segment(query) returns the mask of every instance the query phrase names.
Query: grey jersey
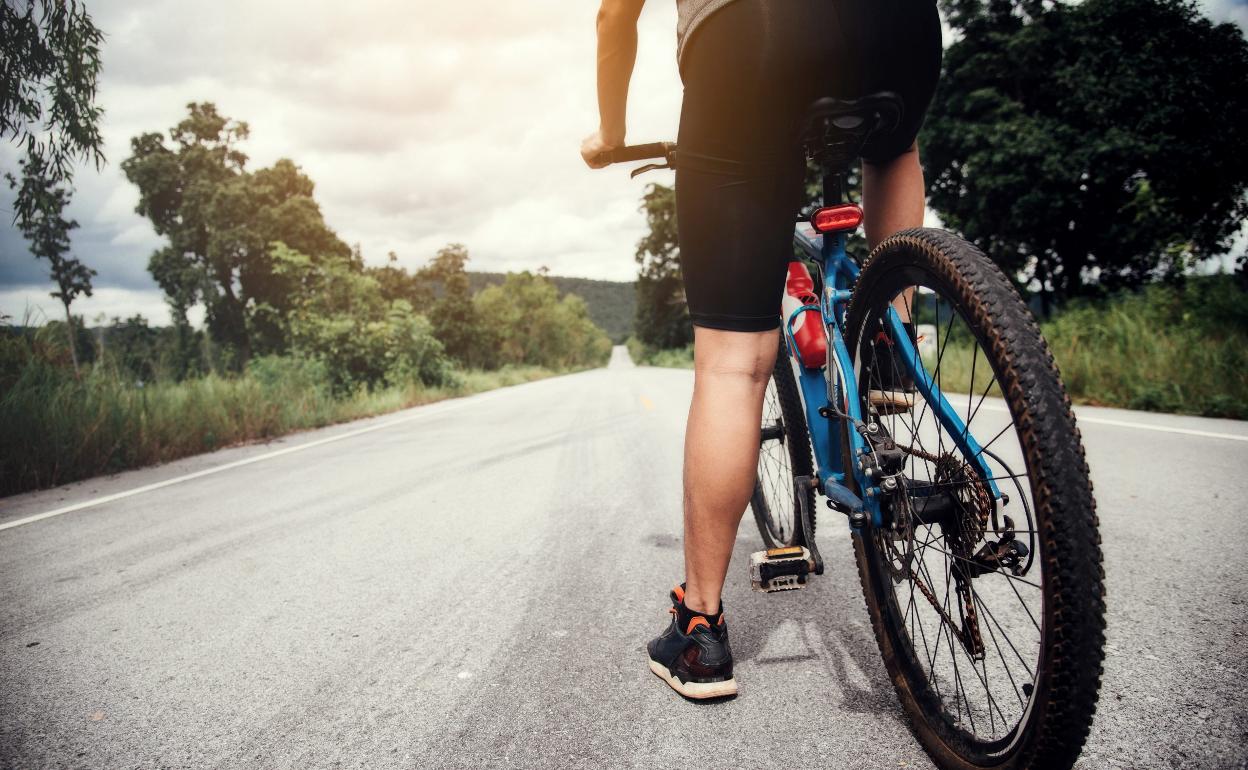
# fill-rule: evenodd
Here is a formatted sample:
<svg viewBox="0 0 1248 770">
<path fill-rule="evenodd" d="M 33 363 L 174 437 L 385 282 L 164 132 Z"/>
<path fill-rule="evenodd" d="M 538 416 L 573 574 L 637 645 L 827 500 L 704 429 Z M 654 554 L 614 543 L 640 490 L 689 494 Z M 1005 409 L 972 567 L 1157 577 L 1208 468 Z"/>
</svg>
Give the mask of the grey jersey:
<svg viewBox="0 0 1248 770">
<path fill-rule="evenodd" d="M 676 0 L 678 15 L 677 37 L 678 47 L 678 62 L 682 56 L 686 43 L 699 24 L 709 17 L 711 13 L 728 4 L 732 0 Z"/>
</svg>

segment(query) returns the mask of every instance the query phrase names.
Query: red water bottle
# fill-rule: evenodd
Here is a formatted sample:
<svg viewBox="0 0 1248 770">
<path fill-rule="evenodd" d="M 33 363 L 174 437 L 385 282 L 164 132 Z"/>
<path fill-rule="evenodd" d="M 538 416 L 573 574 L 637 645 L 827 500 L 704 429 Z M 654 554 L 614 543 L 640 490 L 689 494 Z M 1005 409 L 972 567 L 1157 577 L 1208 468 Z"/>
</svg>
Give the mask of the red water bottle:
<svg viewBox="0 0 1248 770">
<path fill-rule="evenodd" d="M 822 325 L 821 313 L 817 308 L 819 301 L 814 291 L 814 283 L 805 264 L 797 260 L 789 261 L 785 293 L 782 299 L 782 316 L 784 327 L 791 330 L 802 366 L 813 369 L 821 368 L 826 364 L 827 350 L 827 338 Z M 790 322 L 790 317 L 803 305 L 817 306 L 801 312 Z"/>
</svg>

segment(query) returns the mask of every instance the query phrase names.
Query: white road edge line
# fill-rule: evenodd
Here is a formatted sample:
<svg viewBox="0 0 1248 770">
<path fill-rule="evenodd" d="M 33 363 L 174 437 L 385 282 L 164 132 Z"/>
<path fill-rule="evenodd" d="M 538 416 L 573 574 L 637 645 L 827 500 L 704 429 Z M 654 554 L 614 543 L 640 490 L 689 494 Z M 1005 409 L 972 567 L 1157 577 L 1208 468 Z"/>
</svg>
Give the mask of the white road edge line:
<svg viewBox="0 0 1248 770">
<path fill-rule="evenodd" d="M 244 466 L 395 426 L 471 404 L 477 404 L 505 394 L 511 388 L 502 388 L 478 396 L 451 400 L 416 408 L 420 410 L 413 414 L 351 431 L 239 460 L 128 490 L 83 501 L 53 510 L 0 524 L 1 531 L 153 491 L 166 487 Z"/>
<path fill-rule="evenodd" d="M 1078 423 L 1096 424 L 1178 434 L 1239 441 L 1248 441 L 1248 435 L 1241 435 L 1164 426 L 1151 425 L 1143 423 L 1080 415 L 1076 409 L 1076 419 Z M 982 408 L 994 411 L 1008 411 L 1004 405 L 984 403 Z"/>
</svg>

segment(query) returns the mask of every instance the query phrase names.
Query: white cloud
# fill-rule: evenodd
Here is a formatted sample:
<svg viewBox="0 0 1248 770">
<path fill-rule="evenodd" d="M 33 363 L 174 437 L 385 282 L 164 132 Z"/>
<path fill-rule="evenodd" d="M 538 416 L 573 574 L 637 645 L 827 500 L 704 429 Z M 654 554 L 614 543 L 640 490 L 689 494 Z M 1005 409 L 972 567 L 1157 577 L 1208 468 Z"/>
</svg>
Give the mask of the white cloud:
<svg viewBox="0 0 1248 770">
<path fill-rule="evenodd" d="M 101 173 L 83 169 L 71 213 L 84 227 L 75 235 L 75 251 L 97 270 L 97 301 L 82 300 L 82 313 L 129 314 L 111 303 L 132 300 L 146 316 L 167 318 L 156 286 L 144 272 L 148 255 L 161 241 L 133 210 L 138 194 L 119 171 L 133 136 L 146 131 L 164 131 L 183 117 L 188 101 L 214 101 L 224 114 L 249 122 L 252 136 L 245 147 L 254 169 L 289 156 L 311 176 L 327 220 L 347 242 L 361 243 L 367 260 L 379 264 L 392 249 L 409 268 L 421 264 L 448 241 L 464 242 L 480 270 L 533 269 L 545 265 L 558 274 L 628 280 L 636 275 L 632 252 L 646 225 L 636 208 L 646 179 L 671 183 L 670 173 L 631 181 L 622 170 L 591 172 L 579 161 L 579 142 L 597 123 L 594 87 L 594 4 L 538 0 L 522 3 L 376 0 L 364 3 L 223 0 L 212 4 L 189 4 L 172 0 L 99 0 L 91 9 L 107 35 L 100 94 L 108 165 Z M 630 101 L 630 141 L 675 139 L 681 92 L 675 65 L 675 3 L 652 2 L 643 13 L 639 56 Z M 21 242 L 5 221 L 0 236 L 0 310 L 16 317 L 31 298 L 47 290 L 25 288 L 47 279 L 43 267 L 14 245 Z M 0 168 L 15 168 L 15 148 L 0 146 Z"/>
<path fill-rule="evenodd" d="M 1217 22 L 1228 22 L 1238 25 L 1243 31 L 1248 31 L 1248 0 L 1200 0 L 1199 4 L 1203 12 L 1213 20 Z"/>
<path fill-rule="evenodd" d="M 159 292 L 107 287 L 95 289 L 91 297 L 79 297 L 73 304 L 74 313 L 83 317 L 89 326 L 109 322 L 113 317 L 128 318 L 140 313 L 154 325 L 167 325 L 170 321 L 170 312 Z M 19 286 L 0 289 L 0 313 L 9 317 L 6 322 L 21 325 L 39 325 L 50 320 L 64 320 L 64 310 L 59 300 L 49 296 L 56 287 L 50 283 L 45 286 Z M 193 323 L 202 323 L 202 309 L 192 314 Z"/>
</svg>

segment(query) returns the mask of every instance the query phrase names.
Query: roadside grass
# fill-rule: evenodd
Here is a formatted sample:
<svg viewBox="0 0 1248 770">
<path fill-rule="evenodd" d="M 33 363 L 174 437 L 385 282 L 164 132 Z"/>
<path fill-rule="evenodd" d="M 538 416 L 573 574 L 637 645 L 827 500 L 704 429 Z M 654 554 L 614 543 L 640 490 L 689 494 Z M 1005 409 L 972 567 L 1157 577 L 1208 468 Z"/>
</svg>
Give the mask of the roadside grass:
<svg viewBox="0 0 1248 770">
<path fill-rule="evenodd" d="M 1141 293 L 1120 295 L 1100 302 L 1077 305 L 1041 324 L 1041 330 L 1050 347 L 1070 397 L 1077 403 L 1150 411 L 1248 419 L 1248 327 L 1242 321 L 1243 308 L 1229 304 L 1247 299 L 1243 292 L 1229 285 L 1197 285 L 1183 289 L 1152 287 Z M 969 379 L 971 348 L 946 351 L 940 374 L 945 389 L 964 390 Z M 976 382 L 988 383 L 977 369 Z"/>
<path fill-rule="evenodd" d="M 1126 293 L 1096 301 L 1075 303 L 1041 325 L 1071 399 L 1078 403 L 1150 411 L 1248 419 L 1248 294 L 1228 276 L 1191 278 L 1181 287 L 1155 285 L 1134 293 Z M 971 381 L 972 347 L 956 341 L 945 350 L 941 366 L 941 386 L 949 392 L 966 393 Z M 636 363 L 659 366 L 691 367 L 692 349 L 652 351 L 631 338 L 627 345 Z M 982 352 L 975 364 L 976 391 L 982 392 L 988 383 Z M 1000 396 L 995 385 L 989 395 Z"/>
<path fill-rule="evenodd" d="M 0 394 L 0 496 L 54 486 L 89 477 L 162 462 L 241 443 L 270 439 L 286 434 L 567 373 L 535 366 L 507 367 L 493 371 L 459 371 L 455 384 L 447 387 L 406 386 L 360 390 L 344 398 L 332 397 L 323 371 L 312 362 L 295 359 L 263 359 L 237 378 L 211 375 L 179 382 L 158 382 L 141 387 L 109 371 L 91 371 L 78 381 L 59 367 L 33 360 Z"/>
<path fill-rule="evenodd" d="M 693 346 L 689 345 L 682 348 L 668 349 L 658 349 L 647 346 L 635 337 L 629 337 L 625 343 L 633 362 L 640 366 L 693 369 Z"/>
<path fill-rule="evenodd" d="M 990 398 L 1001 398 L 1002 394 L 998 383 L 992 381 L 993 376 L 982 352 L 976 355 L 973 347 L 969 344 L 961 345 L 951 342 L 945 348 L 940 357 L 939 378 L 939 388 L 947 394 L 968 394 L 973 388 L 976 401 L 982 396 Z M 929 373 L 936 374 L 935 368 L 937 356 L 933 353 L 922 356 L 924 364 Z"/>
</svg>

